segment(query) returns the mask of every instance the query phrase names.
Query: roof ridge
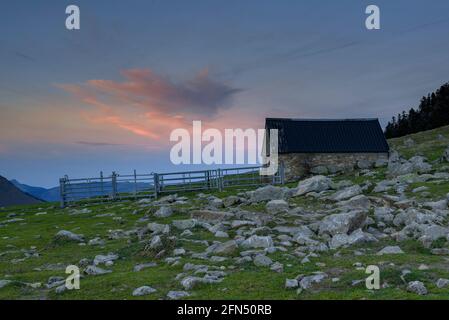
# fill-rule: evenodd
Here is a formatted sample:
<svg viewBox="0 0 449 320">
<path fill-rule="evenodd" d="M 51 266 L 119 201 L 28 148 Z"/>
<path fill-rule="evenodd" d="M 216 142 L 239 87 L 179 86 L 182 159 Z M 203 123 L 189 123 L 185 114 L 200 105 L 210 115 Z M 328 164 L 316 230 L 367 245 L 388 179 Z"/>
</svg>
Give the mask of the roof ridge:
<svg viewBox="0 0 449 320">
<path fill-rule="evenodd" d="M 380 120 L 377 118 L 273 118 L 269 117 L 271 118 L 265 118 L 266 122 L 268 120 L 276 120 L 295 121 L 371 121 Z"/>
<path fill-rule="evenodd" d="M 265 124 L 265 129 L 276 129 L 280 130 L 278 135 L 279 139 L 279 153 L 321 153 L 350 152 L 388 152 L 389 148 L 379 121 L 377 118 L 329 119 L 303 119 L 281 118 L 267 118 Z"/>
</svg>

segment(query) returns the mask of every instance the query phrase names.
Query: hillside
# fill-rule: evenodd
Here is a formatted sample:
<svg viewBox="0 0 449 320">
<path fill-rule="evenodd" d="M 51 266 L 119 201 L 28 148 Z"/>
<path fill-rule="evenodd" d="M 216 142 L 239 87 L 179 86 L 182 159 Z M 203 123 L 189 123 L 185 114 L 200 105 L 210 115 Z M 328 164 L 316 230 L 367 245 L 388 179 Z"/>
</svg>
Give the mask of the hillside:
<svg viewBox="0 0 449 320">
<path fill-rule="evenodd" d="M 449 125 L 449 83 L 445 83 L 438 89 L 434 92 L 430 93 L 422 98 L 417 108 L 411 108 L 408 112 L 404 111 L 396 116 L 386 125 L 385 132 L 386 137 L 389 138 L 401 137 L 407 135 L 444 126 Z"/>
<path fill-rule="evenodd" d="M 14 179 L 9 181 L 15 186 L 22 191 L 31 195 L 39 199 L 47 201 L 58 201 L 59 199 L 59 188 L 57 187 L 48 189 L 41 187 L 30 186 L 25 184 L 23 184 L 18 181 Z"/>
<path fill-rule="evenodd" d="M 187 193 L 137 201 L 86 204 L 64 209 L 48 203 L 0 210 L 0 299 L 397 299 L 449 299 L 449 158 L 442 158 L 449 145 L 449 126 L 389 141 L 392 147 L 400 153 L 392 152 L 388 165 L 378 168 L 360 169 L 339 175 L 315 176 L 282 186 L 270 186 L 254 189 L 228 189 L 224 192 Z M 64 285 L 65 265 L 76 264 L 83 273 L 79 290 L 67 290 Z M 380 288 L 369 290 L 365 285 L 367 266 L 379 267 Z"/>
<path fill-rule="evenodd" d="M 40 200 L 30 195 L 23 192 L 16 187 L 4 177 L 0 176 L 0 207 L 5 206 L 18 205 L 33 204 L 40 203 Z"/>
<path fill-rule="evenodd" d="M 58 202 L 60 199 L 60 191 L 59 187 L 47 188 L 37 187 L 23 184 L 16 180 L 11 180 L 11 182 L 18 188 L 24 192 L 29 194 L 39 199 L 50 202 Z M 139 190 L 152 187 L 150 183 L 140 182 L 135 185 L 135 184 L 127 182 L 119 182 L 117 186 L 117 191 L 122 193 L 133 192 L 135 187 Z M 98 196 L 102 194 L 101 192 L 90 192 L 85 195 L 86 197 L 93 196 Z M 100 189 L 99 187 L 96 189 Z"/>
</svg>

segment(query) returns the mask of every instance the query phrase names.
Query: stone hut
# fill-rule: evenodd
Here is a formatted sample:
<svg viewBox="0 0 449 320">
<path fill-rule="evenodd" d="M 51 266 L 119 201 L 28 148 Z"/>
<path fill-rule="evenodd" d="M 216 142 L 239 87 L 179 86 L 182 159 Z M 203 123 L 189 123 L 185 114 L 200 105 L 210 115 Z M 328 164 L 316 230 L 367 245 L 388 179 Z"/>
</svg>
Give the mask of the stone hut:
<svg viewBox="0 0 449 320">
<path fill-rule="evenodd" d="M 308 174 L 327 174 L 353 170 L 355 168 L 367 169 L 374 166 L 378 167 L 386 165 L 388 161 L 389 148 L 378 119 L 302 119 L 266 118 L 265 129 L 278 129 L 278 145 L 279 163 L 283 163 L 286 180 L 296 180 Z"/>
</svg>

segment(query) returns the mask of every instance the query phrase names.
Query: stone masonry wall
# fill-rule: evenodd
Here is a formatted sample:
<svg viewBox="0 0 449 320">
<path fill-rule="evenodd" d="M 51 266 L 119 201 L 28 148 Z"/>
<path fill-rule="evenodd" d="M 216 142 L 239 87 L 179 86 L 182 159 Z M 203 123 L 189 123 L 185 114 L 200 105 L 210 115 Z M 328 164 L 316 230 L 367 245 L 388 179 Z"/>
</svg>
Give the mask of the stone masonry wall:
<svg viewBox="0 0 449 320">
<path fill-rule="evenodd" d="M 386 165 L 388 161 L 388 153 L 293 153 L 291 154 L 280 154 L 279 157 L 280 162 L 284 164 L 285 176 L 286 181 L 297 180 L 304 176 L 312 173 L 315 174 L 321 174 L 334 173 L 354 170 L 354 168 L 366 169 L 374 166 L 378 167 Z"/>
</svg>

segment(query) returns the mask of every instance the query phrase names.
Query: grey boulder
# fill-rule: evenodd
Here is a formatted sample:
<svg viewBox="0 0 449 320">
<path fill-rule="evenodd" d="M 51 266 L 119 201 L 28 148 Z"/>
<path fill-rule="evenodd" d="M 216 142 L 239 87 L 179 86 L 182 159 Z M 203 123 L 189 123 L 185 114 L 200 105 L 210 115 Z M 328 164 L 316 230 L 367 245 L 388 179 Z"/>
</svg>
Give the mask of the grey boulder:
<svg viewBox="0 0 449 320">
<path fill-rule="evenodd" d="M 299 182 L 296 191 L 295 196 L 300 196 L 306 194 L 310 192 L 321 192 L 329 189 L 331 185 L 332 182 L 330 178 L 321 175 L 317 175 Z"/>
<path fill-rule="evenodd" d="M 69 241 L 78 242 L 84 242 L 84 236 L 79 234 L 76 234 L 72 232 L 65 230 L 60 230 L 55 236 L 55 240 Z"/>
<path fill-rule="evenodd" d="M 425 286 L 422 282 L 418 281 L 413 281 L 408 283 L 407 290 L 411 292 L 415 293 L 419 295 L 426 295 L 428 292 Z"/>
<path fill-rule="evenodd" d="M 287 212 L 289 208 L 289 207 L 288 203 L 284 200 L 280 199 L 281 200 L 273 200 L 269 201 L 266 205 L 266 211 L 269 213 L 273 214 L 281 212 Z"/>
<path fill-rule="evenodd" d="M 404 253 L 399 246 L 388 246 L 386 247 L 385 247 L 378 252 L 377 251 L 377 255 L 392 254 L 402 254 Z"/>
<path fill-rule="evenodd" d="M 151 294 L 157 291 L 157 290 L 149 286 L 144 286 L 137 288 L 133 291 L 132 295 L 135 296 L 142 296 Z"/>
<path fill-rule="evenodd" d="M 189 293 L 185 291 L 169 291 L 167 294 L 167 298 L 171 300 L 175 300 L 182 299 L 182 298 L 190 296 L 190 293 Z"/>
<path fill-rule="evenodd" d="M 268 248 L 273 246 L 273 242 L 271 237 L 269 236 L 260 236 L 254 235 L 244 240 L 240 245 L 241 247 L 246 248 Z"/>
<path fill-rule="evenodd" d="M 170 217 L 173 213 L 173 211 L 171 207 L 165 206 L 161 206 L 154 214 L 154 216 L 161 218 L 163 218 Z"/>
<path fill-rule="evenodd" d="M 269 266 L 274 263 L 273 262 L 270 258 L 264 255 L 260 254 L 259 254 L 254 257 L 253 262 L 256 266 L 260 266 L 265 267 Z"/>
<path fill-rule="evenodd" d="M 359 210 L 355 210 L 346 213 L 334 214 L 327 216 L 323 219 L 319 225 L 319 233 L 332 235 L 339 234 L 347 234 L 352 232 L 357 229 L 362 227 L 367 217 L 367 212 Z"/>
</svg>

